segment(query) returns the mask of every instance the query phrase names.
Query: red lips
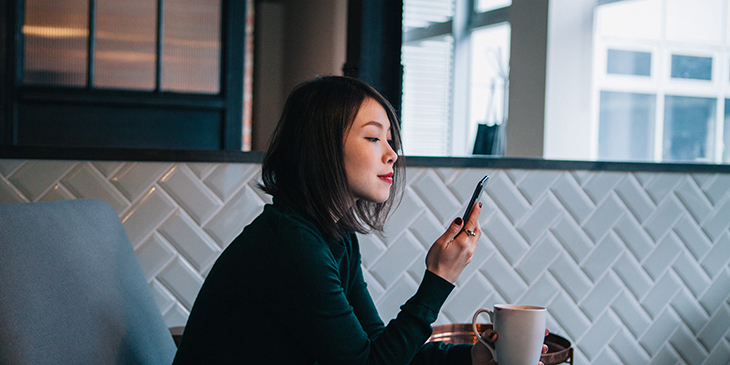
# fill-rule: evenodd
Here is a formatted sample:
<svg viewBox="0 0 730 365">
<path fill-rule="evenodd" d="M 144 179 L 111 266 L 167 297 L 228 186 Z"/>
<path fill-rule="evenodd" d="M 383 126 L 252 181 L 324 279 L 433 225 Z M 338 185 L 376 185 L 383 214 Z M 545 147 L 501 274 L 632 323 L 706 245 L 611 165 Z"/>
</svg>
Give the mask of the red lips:
<svg viewBox="0 0 730 365">
<path fill-rule="evenodd" d="M 385 175 L 378 175 L 379 178 L 385 182 L 389 184 L 392 184 L 393 180 L 393 174 L 392 172 Z"/>
</svg>

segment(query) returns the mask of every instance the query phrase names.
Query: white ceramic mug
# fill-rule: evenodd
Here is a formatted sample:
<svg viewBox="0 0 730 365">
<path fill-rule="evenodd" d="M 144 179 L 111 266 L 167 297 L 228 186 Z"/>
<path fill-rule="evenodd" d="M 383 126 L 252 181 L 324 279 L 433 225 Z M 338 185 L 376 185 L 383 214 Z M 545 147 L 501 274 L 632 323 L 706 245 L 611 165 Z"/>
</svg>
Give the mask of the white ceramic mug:
<svg viewBox="0 0 730 365">
<path fill-rule="evenodd" d="M 542 346 L 544 342 L 546 325 L 546 311 L 545 307 L 504 304 L 496 304 L 493 311 L 488 309 L 479 309 L 474 315 L 472 323 L 473 331 L 479 341 L 489 348 L 495 360 L 501 365 L 535 365 L 539 363 L 542 352 Z M 477 316 L 484 312 L 488 313 L 494 330 L 498 335 L 497 341 L 493 344 L 485 341 L 477 330 Z"/>
</svg>

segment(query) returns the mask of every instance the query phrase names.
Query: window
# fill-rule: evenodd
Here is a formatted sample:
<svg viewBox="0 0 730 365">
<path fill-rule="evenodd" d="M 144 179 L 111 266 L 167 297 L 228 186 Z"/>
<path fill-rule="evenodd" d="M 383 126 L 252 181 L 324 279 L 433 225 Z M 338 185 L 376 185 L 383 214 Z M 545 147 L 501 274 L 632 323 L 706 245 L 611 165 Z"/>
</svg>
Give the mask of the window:
<svg viewBox="0 0 730 365">
<path fill-rule="evenodd" d="M 402 122 L 404 152 L 408 155 L 447 156 L 461 156 L 470 155 L 475 152 L 502 155 L 499 141 L 504 131 L 500 128 L 506 120 L 509 82 L 510 26 L 507 20 L 511 1 L 499 0 L 483 0 L 475 1 L 453 0 L 434 1 L 418 0 L 404 0 L 402 62 L 404 68 Z M 490 145 L 489 151 L 484 152 L 483 146 L 474 144 L 478 139 Z M 498 133 L 487 133 L 489 128 L 498 129 Z M 489 138 L 477 138 L 482 134 L 496 137 Z"/>
<path fill-rule="evenodd" d="M 545 158 L 632 160 L 667 162 L 729 162 L 726 99 L 730 99 L 730 55 L 728 51 L 730 28 L 727 18 L 727 1 L 659 0 L 638 0 L 628 1 L 600 0 L 593 4 L 578 0 L 551 1 L 550 16 L 546 111 Z M 568 139 L 577 143 L 564 143 Z"/>
<path fill-rule="evenodd" d="M 3 56 L 8 65 L 17 64 L 18 68 L 8 67 L 3 70 L 3 86 L 8 97 L 3 99 L 3 113 L 0 122 L 0 145 L 69 147 L 103 147 L 235 150 L 242 149 L 243 109 L 243 66 L 246 2 L 229 0 L 67 0 L 57 1 L 27 0 L 8 2 L 3 21 L 4 33 L 18 35 L 17 42 L 7 41 L 13 37 L 2 37 Z"/>
</svg>

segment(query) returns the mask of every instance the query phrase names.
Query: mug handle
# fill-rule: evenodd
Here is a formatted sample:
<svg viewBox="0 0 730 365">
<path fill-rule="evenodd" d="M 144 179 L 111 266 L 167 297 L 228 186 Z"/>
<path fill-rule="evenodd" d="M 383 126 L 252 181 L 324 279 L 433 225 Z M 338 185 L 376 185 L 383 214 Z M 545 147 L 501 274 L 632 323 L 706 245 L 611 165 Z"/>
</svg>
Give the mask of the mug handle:
<svg viewBox="0 0 730 365">
<path fill-rule="evenodd" d="M 488 309 L 480 309 L 476 311 L 473 317 L 472 324 L 472 328 L 473 332 L 479 341 L 487 347 L 492 354 L 493 358 L 497 359 L 496 358 L 496 350 L 493 344 L 488 342 L 483 339 L 477 328 L 477 319 L 478 315 L 484 312 L 488 313 L 490 317 L 490 320 L 493 324 L 493 312 Z"/>
</svg>

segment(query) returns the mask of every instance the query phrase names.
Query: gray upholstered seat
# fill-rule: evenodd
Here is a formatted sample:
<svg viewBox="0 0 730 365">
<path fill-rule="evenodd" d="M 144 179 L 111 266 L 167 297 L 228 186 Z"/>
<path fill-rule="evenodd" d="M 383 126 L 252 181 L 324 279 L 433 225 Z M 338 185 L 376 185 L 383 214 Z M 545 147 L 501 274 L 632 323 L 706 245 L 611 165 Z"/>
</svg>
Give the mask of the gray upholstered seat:
<svg viewBox="0 0 730 365">
<path fill-rule="evenodd" d="M 51 202 L 0 204 L 0 364 L 171 364 L 176 347 L 148 286 L 125 231 L 115 211 L 106 202 L 90 199 Z"/>
</svg>

